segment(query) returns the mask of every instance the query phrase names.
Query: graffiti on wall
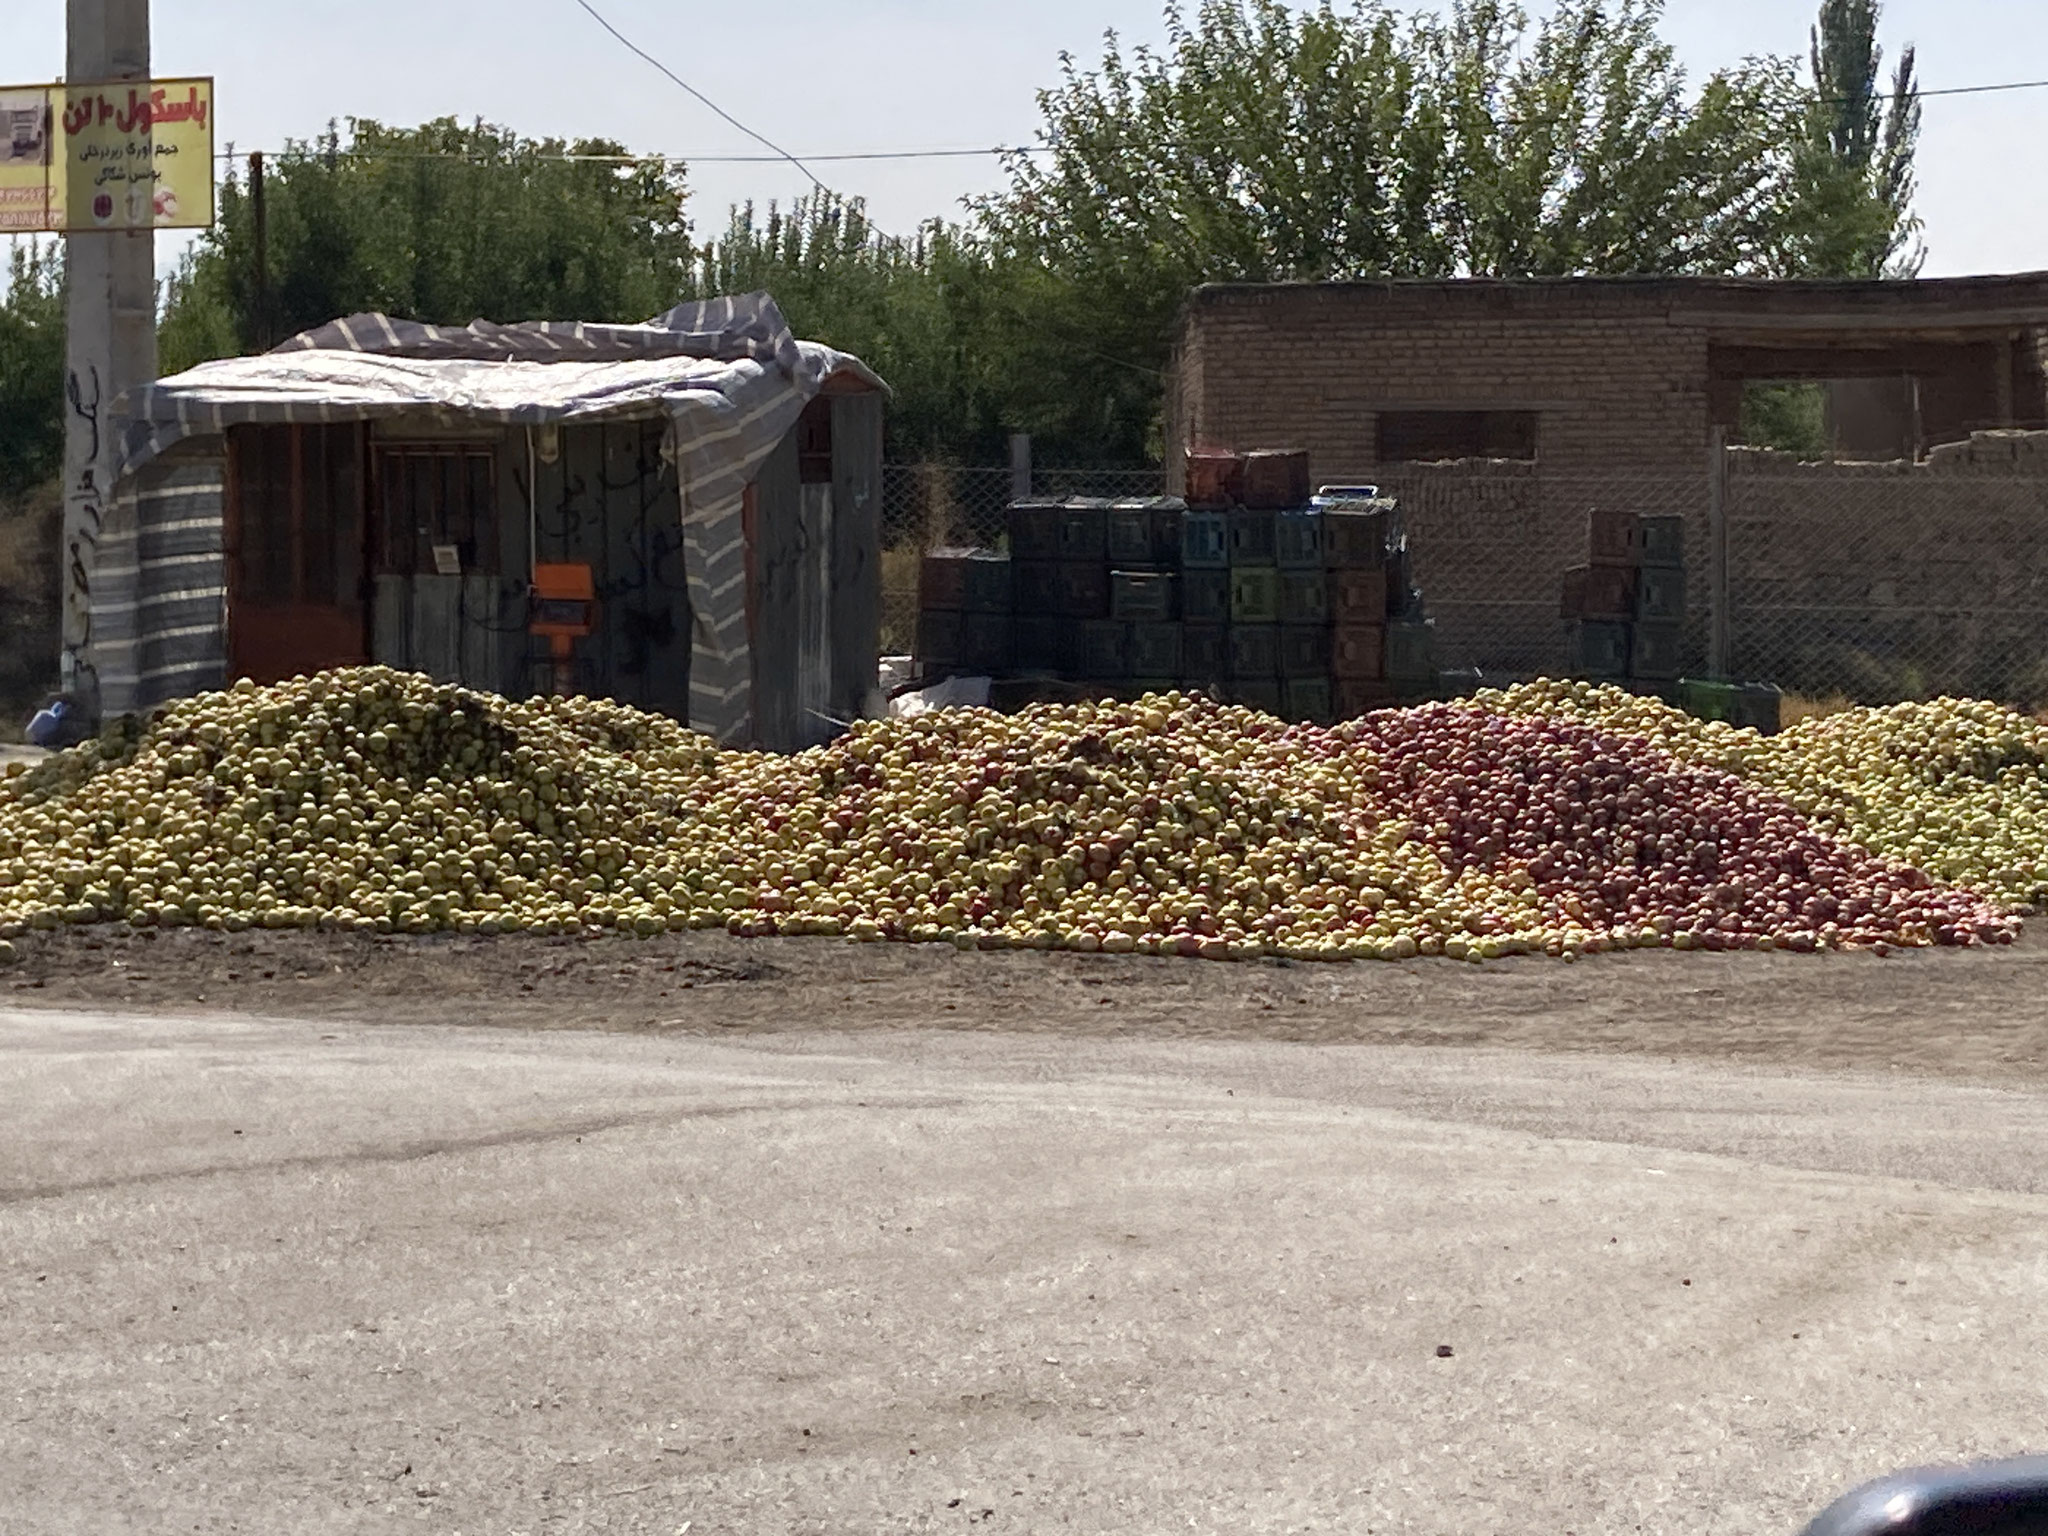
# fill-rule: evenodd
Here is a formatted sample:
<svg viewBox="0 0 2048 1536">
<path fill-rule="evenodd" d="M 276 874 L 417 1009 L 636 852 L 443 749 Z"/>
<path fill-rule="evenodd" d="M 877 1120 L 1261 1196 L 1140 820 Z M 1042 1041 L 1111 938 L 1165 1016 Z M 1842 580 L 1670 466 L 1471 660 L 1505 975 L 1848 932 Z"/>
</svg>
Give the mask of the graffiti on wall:
<svg viewBox="0 0 2048 1536">
<path fill-rule="evenodd" d="M 66 395 L 71 412 L 83 426 L 87 450 L 66 485 L 65 538 L 61 600 L 61 682 L 68 693 L 89 694 L 92 688 L 91 637 L 92 570 L 103 523 L 102 496 L 98 485 L 102 444 L 100 422 L 102 391 L 98 366 L 89 364 L 85 378 L 75 368 L 67 374 Z"/>
</svg>

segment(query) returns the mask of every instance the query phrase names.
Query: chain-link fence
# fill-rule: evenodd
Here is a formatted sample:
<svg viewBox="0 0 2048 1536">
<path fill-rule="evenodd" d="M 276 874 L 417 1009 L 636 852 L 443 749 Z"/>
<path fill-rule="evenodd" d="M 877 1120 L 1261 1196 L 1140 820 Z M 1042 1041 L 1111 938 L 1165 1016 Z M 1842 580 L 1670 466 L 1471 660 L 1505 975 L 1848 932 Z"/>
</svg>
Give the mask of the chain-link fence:
<svg viewBox="0 0 2048 1536">
<path fill-rule="evenodd" d="M 1943 471 L 1942 466 L 1800 465 L 1734 452 L 1726 479 L 1731 672 L 1776 682 L 1789 691 L 1878 703 L 1945 693 L 1995 698 L 2031 709 L 2048 703 L 2048 476 Z"/>
<path fill-rule="evenodd" d="M 1000 548 L 1006 544 L 1006 510 L 1013 497 L 1012 471 L 1007 468 L 964 467 L 940 464 L 894 464 L 884 466 L 882 639 L 884 654 L 908 654 L 916 628 L 919 558 L 925 550 L 965 546 Z M 1118 468 L 1035 468 L 1032 475 L 1032 495 L 1129 497 L 1160 495 L 1165 481 L 1161 470 Z"/>
<path fill-rule="evenodd" d="M 1686 673 L 1775 683 L 1793 693 L 1879 703 L 1951 693 L 1995 698 L 2031 709 L 2048 704 L 2048 458 L 2036 466 L 1994 441 L 1938 450 L 1923 465 L 1805 464 L 1740 448 L 1726 452 L 1718 475 L 1703 454 L 1697 472 L 1619 469 L 1598 474 L 1546 472 L 1539 463 L 1474 462 L 1390 467 L 1372 478 L 1401 502 L 1415 579 L 1435 624 L 1440 664 L 1495 681 L 1568 671 L 1571 632 L 1561 606 L 1566 569 L 1587 562 L 1589 514 L 1595 509 L 1681 517 L 1685 532 L 1681 664 Z M 951 543 L 1000 547 L 1011 484 L 1008 470 L 892 465 L 885 480 L 885 645 L 907 652 L 916 628 L 918 554 Z M 1038 471 L 1033 494 L 1154 495 L 1163 489 L 1159 471 Z M 1725 605 L 1726 657 L 1714 655 L 1716 603 Z M 1716 529 L 1725 530 L 1725 581 L 1715 581 Z"/>
</svg>

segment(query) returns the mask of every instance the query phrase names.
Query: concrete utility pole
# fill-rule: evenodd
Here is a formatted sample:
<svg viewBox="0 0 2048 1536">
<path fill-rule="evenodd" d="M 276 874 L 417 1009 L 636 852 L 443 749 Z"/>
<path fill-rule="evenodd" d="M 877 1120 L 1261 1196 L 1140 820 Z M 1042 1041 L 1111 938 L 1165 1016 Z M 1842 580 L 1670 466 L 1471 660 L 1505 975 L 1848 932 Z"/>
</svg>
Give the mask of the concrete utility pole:
<svg viewBox="0 0 2048 1536">
<path fill-rule="evenodd" d="M 134 571 L 100 570 L 95 553 L 110 510 L 117 426 L 110 406 L 117 395 L 156 376 L 154 233 L 146 228 L 65 236 L 67 288 L 67 403 L 61 575 L 61 682 L 91 714 L 129 708 L 133 692 Z M 67 81 L 148 80 L 150 73 L 149 0 L 67 0 Z M 128 588 L 129 602 L 121 603 L 115 591 L 95 592 L 95 583 Z M 95 607 L 105 633 L 94 634 Z"/>
</svg>

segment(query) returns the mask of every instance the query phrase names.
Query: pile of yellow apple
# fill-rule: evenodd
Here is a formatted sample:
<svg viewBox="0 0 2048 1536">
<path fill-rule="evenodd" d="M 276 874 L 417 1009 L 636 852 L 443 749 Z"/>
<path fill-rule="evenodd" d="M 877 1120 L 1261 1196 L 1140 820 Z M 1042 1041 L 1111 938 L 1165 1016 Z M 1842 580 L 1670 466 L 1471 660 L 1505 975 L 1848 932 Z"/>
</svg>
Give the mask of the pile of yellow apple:
<svg viewBox="0 0 2048 1536">
<path fill-rule="evenodd" d="M 1574 685 L 1540 685 L 1466 705 L 1388 711 L 1326 730 L 1178 694 L 1020 711 L 956 710 L 857 725 L 831 744 L 789 756 L 724 750 L 670 720 L 591 698 L 507 700 L 372 666 L 194 697 L 0 781 L 0 937 L 61 923 L 348 928 L 368 932 L 664 932 L 690 928 L 1222 958 L 1470 958 L 1638 947 L 1797 949 L 2010 941 L 2018 927 L 2004 907 L 1960 887 L 1939 835 L 1975 840 L 1983 811 L 1882 822 L 1895 844 L 1848 832 L 1847 762 L 1874 753 L 1870 792 L 1911 776 L 1882 755 L 1901 733 L 1816 732 L 1802 779 L 1773 742 Z M 1988 713 L 1907 755 L 1939 777 L 1985 773 L 2005 734 Z M 2039 874 L 2039 832 L 2030 852 L 1998 843 L 2020 883 Z"/>
</svg>

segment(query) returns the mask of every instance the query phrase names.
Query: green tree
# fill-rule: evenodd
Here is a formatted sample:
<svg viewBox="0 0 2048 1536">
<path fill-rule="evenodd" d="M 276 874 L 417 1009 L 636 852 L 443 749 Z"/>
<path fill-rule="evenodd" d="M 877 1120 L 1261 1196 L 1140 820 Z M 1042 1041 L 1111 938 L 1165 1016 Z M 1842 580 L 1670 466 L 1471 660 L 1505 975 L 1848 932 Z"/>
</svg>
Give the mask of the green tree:
<svg viewBox="0 0 2048 1536">
<path fill-rule="evenodd" d="M 633 161 L 611 140 L 526 140 L 507 128 L 443 118 L 411 130 L 351 118 L 346 139 L 334 127 L 313 143 L 294 143 L 264 168 L 268 249 L 264 283 L 258 285 L 251 190 L 232 172 L 220 191 L 219 218 L 170 286 L 164 316 L 167 363 L 184 364 L 229 350 L 249 351 L 348 313 L 372 310 L 438 323 L 529 319 L 640 320 L 671 305 L 688 281 L 692 258 L 681 169 L 659 161 Z"/>
<path fill-rule="evenodd" d="M 979 324 L 986 306 L 988 266 L 983 251 L 962 229 L 934 221 L 907 238 L 892 238 L 873 229 L 861 202 L 818 194 L 761 215 L 751 204 L 734 210 L 724 235 L 702 248 L 691 289 L 697 297 L 764 290 L 773 294 L 796 334 L 854 353 L 890 383 L 896 394 L 888 414 L 889 450 L 898 458 L 978 459 L 1002 452 L 1005 427 L 999 381 L 989 372 Z"/>
<path fill-rule="evenodd" d="M 1882 10 L 1878 0 L 1823 0 L 1810 42 L 1811 91 L 1796 154 L 1797 211 L 1793 223 L 1792 266 L 1802 275 L 1843 278 L 1916 275 L 1925 257 L 1915 238 L 1921 226 L 1912 208 L 1915 187 L 1914 160 L 1922 114 L 1915 81 L 1916 53 L 1909 44 L 1901 53 L 1887 98 L 1882 86 L 1882 52 L 1876 37 Z"/>
<path fill-rule="evenodd" d="M 1123 48 L 1113 33 L 1095 70 L 1064 58 L 1062 83 L 1040 94 L 1040 153 L 1012 157 L 1009 187 L 974 208 L 995 271 L 992 339 L 1017 362 L 1013 415 L 1059 439 L 1114 458 L 1138 458 L 1157 445 L 1159 388 L 1176 315 L 1190 287 L 1211 281 L 1772 271 L 1780 263 L 1803 100 L 1789 63 L 1763 59 L 1710 77 L 1694 92 L 1657 30 L 1661 0 L 1564 0 L 1540 23 L 1501 0 L 1455 0 L 1448 15 L 1400 17 L 1377 0 L 1299 10 L 1279 0 L 1203 0 L 1188 20 L 1170 7 L 1165 48 Z"/>
<path fill-rule="evenodd" d="M 63 270 L 60 244 L 18 244 L 11 254 L 7 287 L 0 301 L 0 497 L 11 497 L 57 476 L 61 469 L 63 445 L 62 395 L 66 354 Z"/>
</svg>

